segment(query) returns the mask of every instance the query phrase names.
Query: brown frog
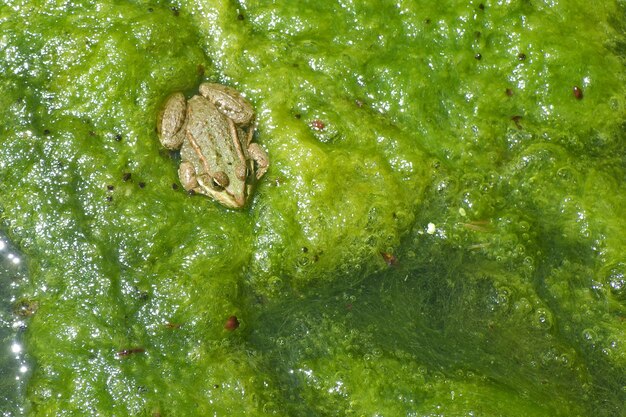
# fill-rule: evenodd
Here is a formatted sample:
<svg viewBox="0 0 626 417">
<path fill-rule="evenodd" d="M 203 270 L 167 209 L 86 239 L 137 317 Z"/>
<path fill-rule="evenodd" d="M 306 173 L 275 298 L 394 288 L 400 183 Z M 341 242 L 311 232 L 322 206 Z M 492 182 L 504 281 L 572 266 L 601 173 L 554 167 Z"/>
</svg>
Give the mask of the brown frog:
<svg viewBox="0 0 626 417">
<path fill-rule="evenodd" d="M 220 84 L 204 83 L 199 86 L 199 93 L 188 100 L 179 92 L 172 94 L 166 101 L 157 121 L 157 127 L 159 138 L 163 146 L 172 150 L 180 149 L 181 159 L 179 170 L 179 177 L 184 189 L 207 195 L 229 208 L 243 208 L 251 195 L 254 183 L 264 175 L 270 165 L 267 153 L 256 143 L 252 143 L 255 126 L 255 115 L 251 104 L 232 88 Z"/>
</svg>

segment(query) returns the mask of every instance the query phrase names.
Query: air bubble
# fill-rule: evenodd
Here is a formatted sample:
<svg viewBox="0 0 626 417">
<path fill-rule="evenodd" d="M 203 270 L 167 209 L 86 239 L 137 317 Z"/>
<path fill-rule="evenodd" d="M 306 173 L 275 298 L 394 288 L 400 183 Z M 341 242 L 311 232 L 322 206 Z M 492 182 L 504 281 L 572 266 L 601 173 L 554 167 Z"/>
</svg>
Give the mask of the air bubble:
<svg viewBox="0 0 626 417">
<path fill-rule="evenodd" d="M 607 274 L 607 280 L 609 284 L 611 293 L 613 295 L 620 300 L 626 300 L 626 263 L 620 262 L 610 268 Z"/>
<path fill-rule="evenodd" d="M 519 230 L 522 231 L 529 231 L 530 229 L 530 225 L 528 222 L 524 221 L 519 221 L 517 224 Z"/>
<path fill-rule="evenodd" d="M 576 178 L 575 173 L 571 167 L 562 167 L 557 170 L 557 176 L 563 180 L 569 183 L 575 182 Z"/>
<path fill-rule="evenodd" d="M 296 259 L 296 266 L 300 268 L 306 267 L 309 263 L 309 261 L 310 261 L 308 256 L 301 256 Z"/>
<path fill-rule="evenodd" d="M 597 336 L 596 332 L 592 329 L 584 329 L 582 332 L 582 336 L 584 340 L 594 346 L 597 341 Z"/>
<path fill-rule="evenodd" d="M 516 302 L 514 306 L 515 310 L 519 312 L 524 315 L 529 314 L 532 310 L 532 306 L 530 302 L 525 298 L 521 298 Z"/>
<path fill-rule="evenodd" d="M 549 330 L 552 326 L 552 314 L 546 309 L 541 308 L 536 310 L 535 315 L 535 323 L 536 327 L 545 330 Z"/>
<path fill-rule="evenodd" d="M 277 294 L 283 287 L 283 282 L 281 278 L 277 276 L 272 276 L 268 279 L 267 283 L 267 287 L 266 288 L 270 294 Z"/>
<path fill-rule="evenodd" d="M 497 289 L 495 300 L 496 305 L 500 307 L 505 309 L 508 308 L 509 304 L 511 291 L 508 288 L 504 287 L 500 287 L 502 288 Z"/>
<path fill-rule="evenodd" d="M 574 361 L 570 355 L 565 353 L 562 353 L 558 358 L 559 362 L 564 365 L 567 366 L 573 363 L 574 363 Z"/>
</svg>

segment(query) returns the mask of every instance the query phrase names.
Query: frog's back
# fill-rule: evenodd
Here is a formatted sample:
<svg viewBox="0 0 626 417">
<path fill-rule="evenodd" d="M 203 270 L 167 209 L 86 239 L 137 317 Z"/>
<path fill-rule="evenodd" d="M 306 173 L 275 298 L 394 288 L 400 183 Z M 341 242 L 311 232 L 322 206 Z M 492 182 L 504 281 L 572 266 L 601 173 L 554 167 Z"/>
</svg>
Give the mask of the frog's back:
<svg viewBox="0 0 626 417">
<path fill-rule="evenodd" d="M 200 96 L 193 96 L 188 103 L 188 118 L 187 133 L 190 137 L 184 142 L 181 152 L 182 159 L 192 162 L 198 173 L 210 173 L 223 170 L 225 166 L 235 166 L 238 162 L 238 155 L 232 143 L 229 123 L 226 117 L 208 100 Z"/>
</svg>

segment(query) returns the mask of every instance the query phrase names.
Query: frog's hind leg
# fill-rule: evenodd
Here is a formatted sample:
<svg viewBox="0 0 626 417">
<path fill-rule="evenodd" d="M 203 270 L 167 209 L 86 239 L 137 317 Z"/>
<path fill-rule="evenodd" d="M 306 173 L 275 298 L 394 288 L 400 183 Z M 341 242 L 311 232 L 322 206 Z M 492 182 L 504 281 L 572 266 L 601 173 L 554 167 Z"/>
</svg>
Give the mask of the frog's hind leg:
<svg viewBox="0 0 626 417">
<path fill-rule="evenodd" d="M 248 127 L 247 134 L 247 138 L 245 144 L 249 157 L 255 162 L 257 166 L 256 175 L 257 180 L 261 178 L 267 171 L 269 166 L 269 158 L 267 154 L 264 149 L 260 147 L 257 143 L 252 142 L 254 133 L 256 129 L 256 122 L 254 122 Z"/>
<path fill-rule="evenodd" d="M 186 118 L 187 112 L 187 105 L 183 94 L 179 92 L 171 95 L 167 100 L 163 108 L 160 112 L 157 119 L 157 131 L 160 142 L 165 147 L 171 150 L 178 150 L 182 145 L 184 140 L 187 120 Z"/>
<path fill-rule="evenodd" d="M 239 132 L 236 125 L 232 119 L 227 119 L 228 121 L 229 128 L 231 132 L 231 136 L 233 139 L 233 144 L 236 150 L 236 152 L 240 162 L 244 163 L 246 158 L 242 148 L 241 142 L 239 139 Z"/>
<path fill-rule="evenodd" d="M 253 136 L 256 130 L 256 121 L 252 121 L 254 122 L 250 124 L 247 129 L 247 136 L 246 140 L 245 145 L 247 148 L 252 142 Z"/>
</svg>

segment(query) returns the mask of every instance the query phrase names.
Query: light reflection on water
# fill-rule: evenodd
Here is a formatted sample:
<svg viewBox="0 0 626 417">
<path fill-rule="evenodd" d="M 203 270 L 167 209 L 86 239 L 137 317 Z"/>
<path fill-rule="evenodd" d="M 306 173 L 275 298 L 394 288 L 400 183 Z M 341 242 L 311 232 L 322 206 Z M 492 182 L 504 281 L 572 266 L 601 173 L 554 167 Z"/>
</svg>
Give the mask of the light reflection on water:
<svg viewBox="0 0 626 417">
<path fill-rule="evenodd" d="M 4 234 L 0 231 L 0 405 L 0 417 L 19 417 L 27 415 L 23 405 L 23 393 L 26 381 L 30 374 L 30 365 L 27 361 L 21 335 L 26 325 L 25 320 L 16 313 L 16 307 L 20 287 L 25 281 L 26 273 L 22 256 L 8 240 Z"/>
</svg>

